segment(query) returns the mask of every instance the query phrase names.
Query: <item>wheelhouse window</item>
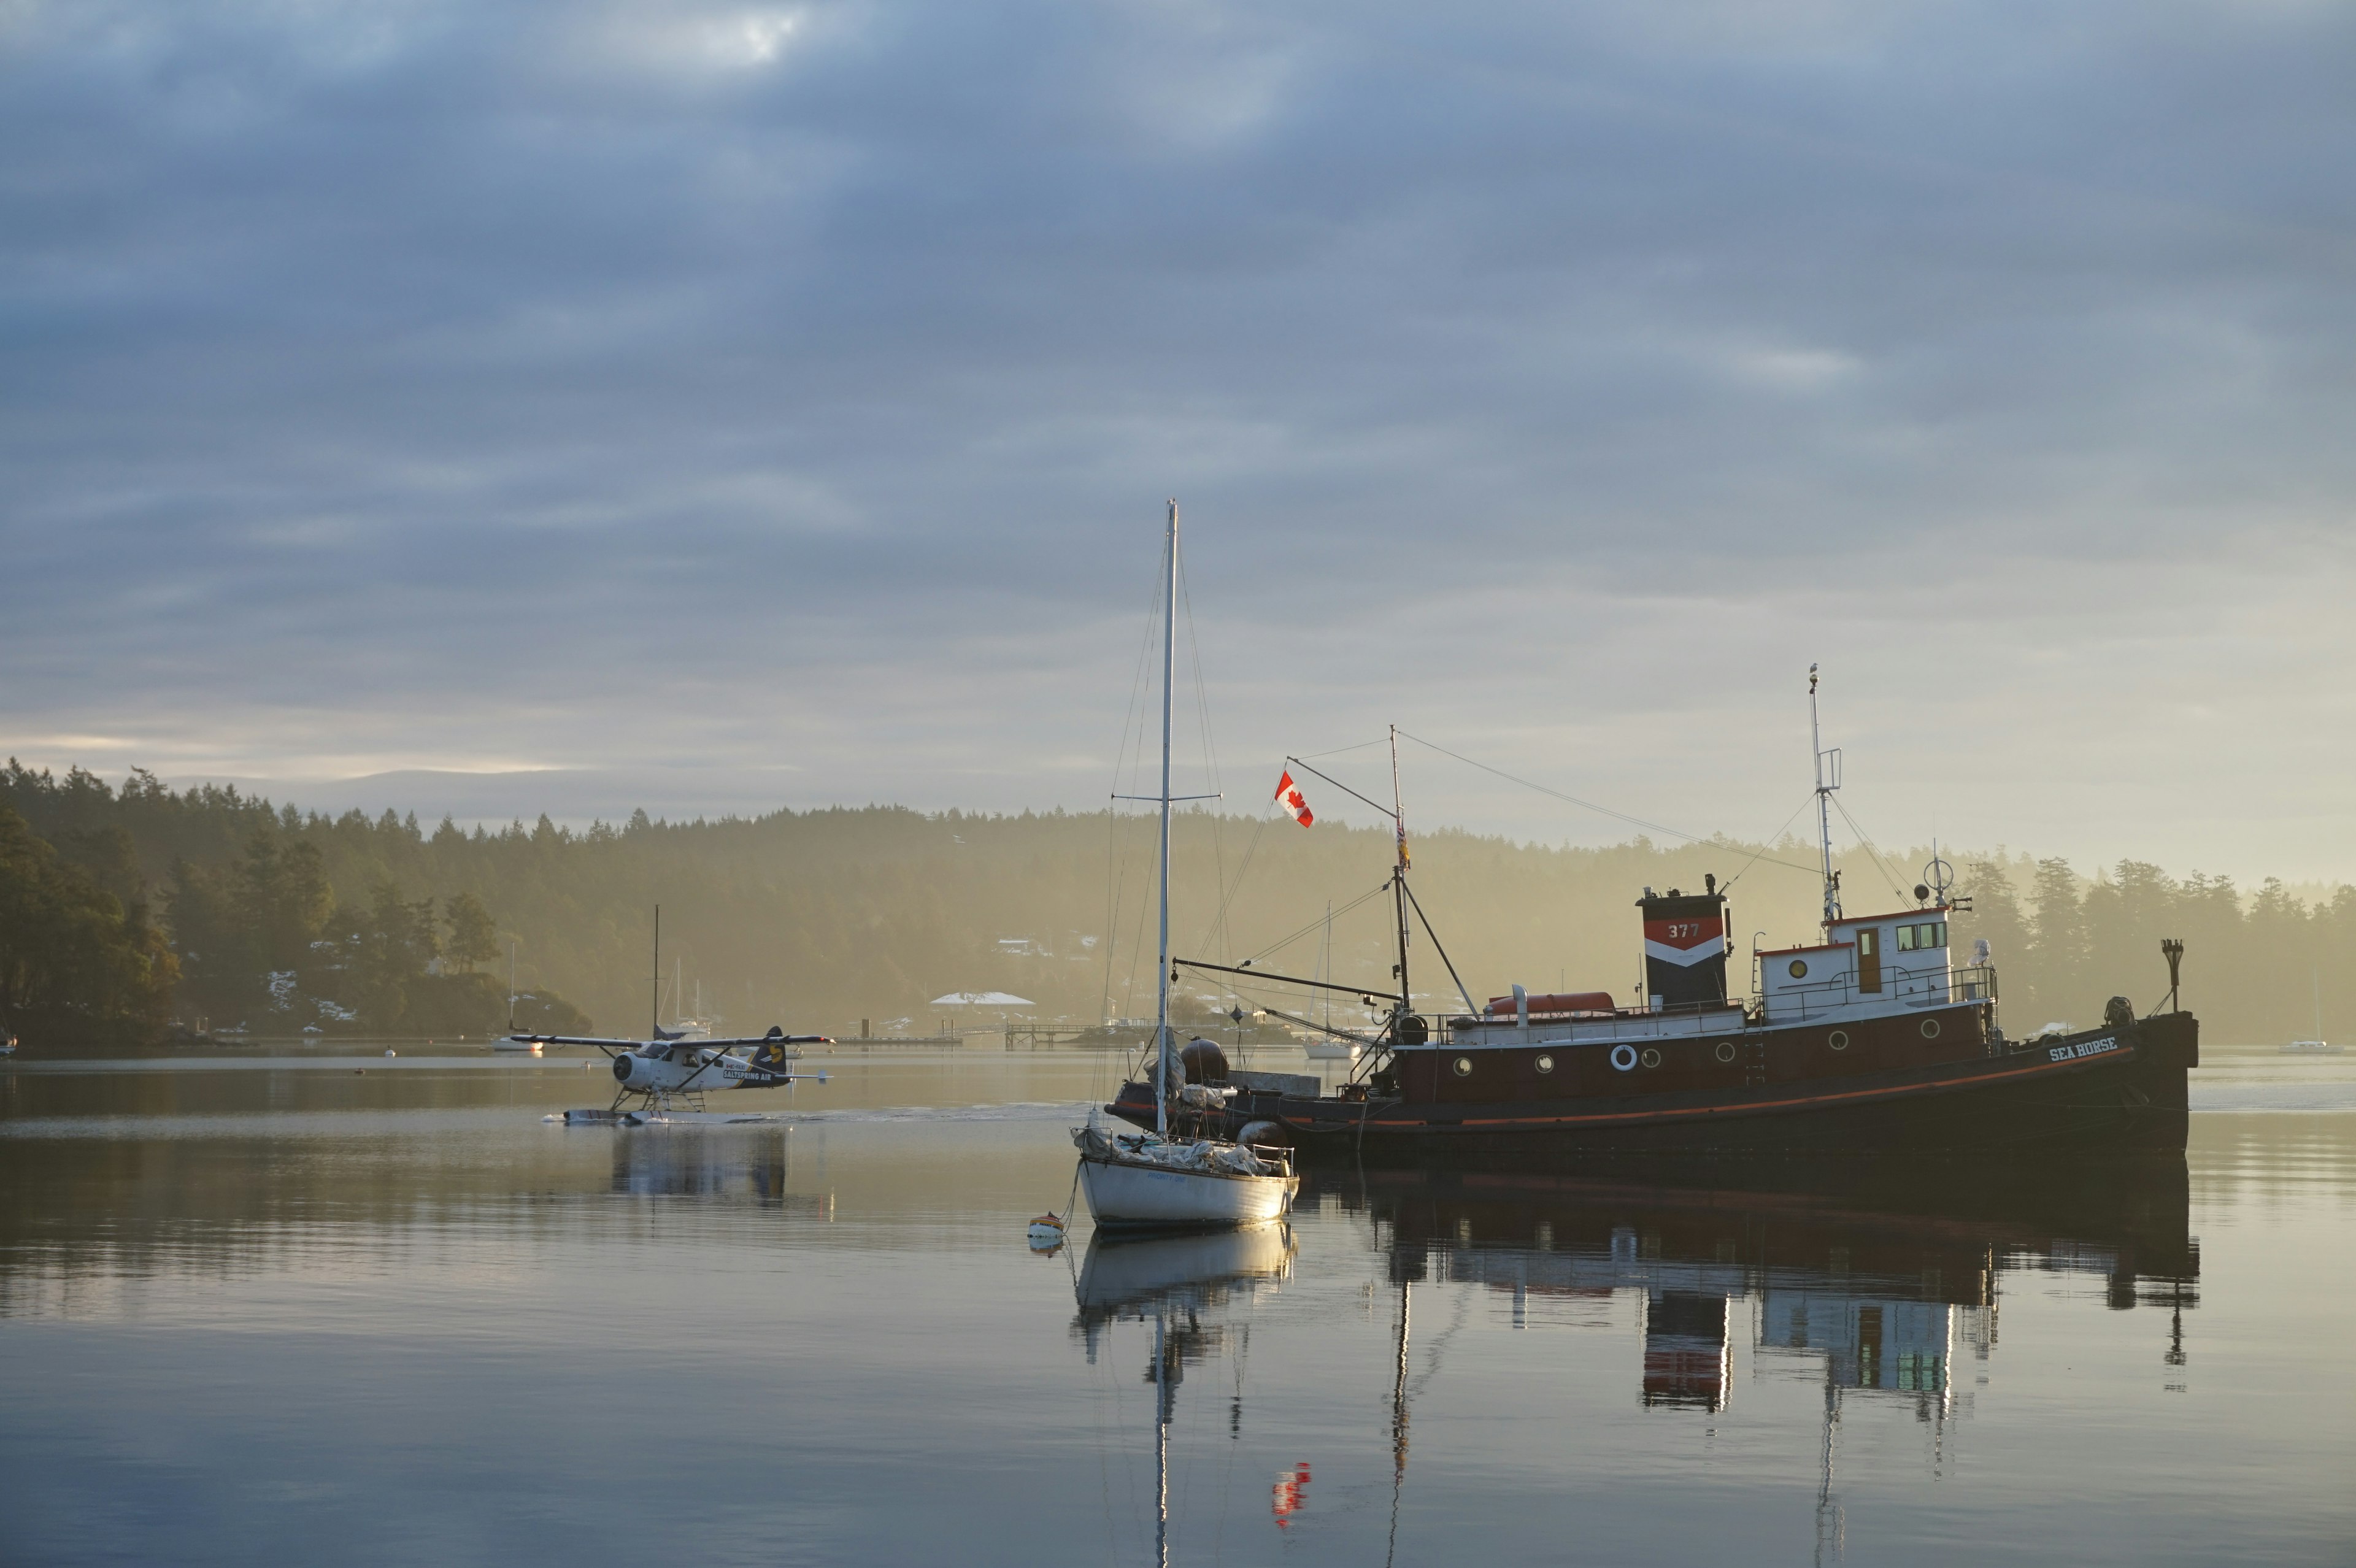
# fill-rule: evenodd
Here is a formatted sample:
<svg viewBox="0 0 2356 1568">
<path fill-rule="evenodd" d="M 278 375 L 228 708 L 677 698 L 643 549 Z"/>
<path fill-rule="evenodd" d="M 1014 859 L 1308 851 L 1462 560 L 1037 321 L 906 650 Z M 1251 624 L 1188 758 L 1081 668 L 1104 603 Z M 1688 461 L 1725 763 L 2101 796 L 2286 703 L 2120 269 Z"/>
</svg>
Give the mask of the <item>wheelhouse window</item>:
<svg viewBox="0 0 2356 1568">
<path fill-rule="evenodd" d="M 1897 931 L 1897 946 L 1900 951 L 1926 951 L 1945 947 L 1947 944 L 1947 931 L 1945 922 L 1937 922 L 1898 926 Z"/>
</svg>

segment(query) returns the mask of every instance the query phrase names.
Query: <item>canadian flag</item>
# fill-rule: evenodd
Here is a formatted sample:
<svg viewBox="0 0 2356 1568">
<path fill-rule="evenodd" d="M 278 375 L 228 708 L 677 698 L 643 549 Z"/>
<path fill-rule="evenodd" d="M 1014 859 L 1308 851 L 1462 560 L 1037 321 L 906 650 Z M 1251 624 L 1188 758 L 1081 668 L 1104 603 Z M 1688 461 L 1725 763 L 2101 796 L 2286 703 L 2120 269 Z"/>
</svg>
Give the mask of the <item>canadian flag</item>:
<svg viewBox="0 0 2356 1568">
<path fill-rule="evenodd" d="M 1303 827 L 1311 826 L 1314 819 L 1302 794 L 1288 770 L 1283 773 L 1273 798 L 1283 805 Z"/>
</svg>

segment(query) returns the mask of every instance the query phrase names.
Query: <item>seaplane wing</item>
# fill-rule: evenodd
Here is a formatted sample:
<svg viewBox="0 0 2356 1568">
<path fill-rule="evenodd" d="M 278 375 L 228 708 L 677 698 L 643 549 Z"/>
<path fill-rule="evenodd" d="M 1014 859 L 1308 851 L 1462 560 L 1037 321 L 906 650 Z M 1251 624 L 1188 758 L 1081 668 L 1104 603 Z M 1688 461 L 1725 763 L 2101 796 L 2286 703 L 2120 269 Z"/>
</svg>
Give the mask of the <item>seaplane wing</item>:
<svg viewBox="0 0 2356 1568">
<path fill-rule="evenodd" d="M 834 1043 L 833 1038 L 819 1035 L 787 1035 L 776 1029 L 764 1036 L 706 1040 L 683 1043 L 715 1048 L 725 1048 L 738 1046 L 758 1046 L 775 1043 L 792 1045 Z"/>
<path fill-rule="evenodd" d="M 756 1037 L 692 1040 L 667 1036 L 651 1040 L 601 1037 L 578 1037 L 517 1032 L 506 1037 L 515 1042 L 544 1045 L 571 1045 L 596 1047 L 610 1055 L 617 1051 L 642 1051 L 650 1048 L 684 1051 L 723 1050 L 743 1046 L 832 1044 L 832 1038 L 819 1035 L 787 1035 L 775 1027 L 767 1034 Z"/>
<path fill-rule="evenodd" d="M 645 1042 L 634 1040 L 591 1037 L 577 1037 L 515 1032 L 506 1037 L 512 1041 L 545 1045 L 570 1045 L 593 1046 L 607 1051 L 636 1050 Z"/>
</svg>

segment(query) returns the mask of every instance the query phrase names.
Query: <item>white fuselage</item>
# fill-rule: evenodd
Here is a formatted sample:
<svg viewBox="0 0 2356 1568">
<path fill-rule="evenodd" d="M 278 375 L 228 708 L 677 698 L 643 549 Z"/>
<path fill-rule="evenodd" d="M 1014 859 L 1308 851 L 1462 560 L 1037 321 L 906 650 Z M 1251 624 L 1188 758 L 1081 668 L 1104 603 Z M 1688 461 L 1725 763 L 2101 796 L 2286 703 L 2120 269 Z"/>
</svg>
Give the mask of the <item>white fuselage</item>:
<svg viewBox="0 0 2356 1568">
<path fill-rule="evenodd" d="M 691 1041 L 651 1042 L 614 1057 L 614 1075 L 621 1088 L 640 1092 L 665 1093 L 775 1087 L 789 1082 L 790 1066 L 799 1053 L 775 1047 L 756 1047 L 752 1059 Z"/>
</svg>

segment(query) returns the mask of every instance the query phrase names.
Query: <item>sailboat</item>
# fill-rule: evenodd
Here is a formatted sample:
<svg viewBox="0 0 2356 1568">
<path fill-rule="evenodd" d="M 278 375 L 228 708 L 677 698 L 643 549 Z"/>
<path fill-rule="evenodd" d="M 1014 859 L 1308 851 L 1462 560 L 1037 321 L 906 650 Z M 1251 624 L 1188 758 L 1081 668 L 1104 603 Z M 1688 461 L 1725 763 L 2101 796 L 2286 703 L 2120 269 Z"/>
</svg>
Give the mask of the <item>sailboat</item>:
<svg viewBox="0 0 2356 1568">
<path fill-rule="evenodd" d="M 1163 604 L 1162 743 L 1160 793 L 1151 798 L 1159 804 L 1159 950 L 1153 1083 L 1156 1114 L 1151 1132 L 1111 1132 L 1098 1115 L 1071 1133 L 1080 1153 L 1080 1182 L 1100 1228 L 1213 1228 L 1260 1224 L 1288 1215 L 1300 1184 L 1287 1150 L 1173 1131 L 1173 1104 L 1184 1122 L 1223 1112 L 1230 1089 L 1205 1083 L 1184 1083 L 1177 1069 L 1170 1014 L 1171 960 L 1170 926 L 1171 756 L 1179 510 L 1174 499 L 1169 506 L 1165 539 Z"/>
<path fill-rule="evenodd" d="M 2310 1054 L 2339 1054 L 2344 1052 L 2344 1046 L 2329 1042 L 2324 1039 L 2320 1018 L 2319 987 L 2319 971 L 2311 970 L 2315 1023 L 2315 1038 L 2287 1042 L 2279 1048 L 2282 1053 Z"/>
<path fill-rule="evenodd" d="M 519 1052 L 538 1056 L 544 1052 L 541 1041 L 517 1033 L 514 1016 L 516 1001 L 518 997 L 516 976 L 516 944 L 510 942 L 509 984 L 508 997 L 508 1034 L 494 1040 L 491 1050 L 498 1052 Z"/>
</svg>

